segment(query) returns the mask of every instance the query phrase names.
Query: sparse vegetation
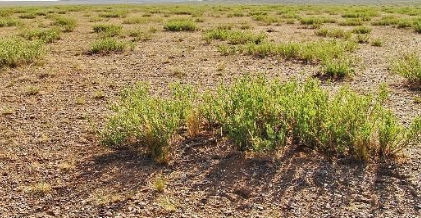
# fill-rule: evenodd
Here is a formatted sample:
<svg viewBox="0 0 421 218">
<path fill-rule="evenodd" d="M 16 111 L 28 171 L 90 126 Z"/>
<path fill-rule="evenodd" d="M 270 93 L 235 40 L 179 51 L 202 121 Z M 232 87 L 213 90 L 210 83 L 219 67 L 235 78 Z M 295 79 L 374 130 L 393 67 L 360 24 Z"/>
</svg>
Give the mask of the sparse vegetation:
<svg viewBox="0 0 421 218">
<path fill-rule="evenodd" d="M 370 27 L 364 26 L 359 26 L 361 27 L 357 27 L 352 30 L 353 33 L 358 34 L 367 34 L 371 33 L 372 29 Z"/>
<path fill-rule="evenodd" d="M 16 19 L 6 18 L 0 18 L 0 27 L 6 27 L 17 26 L 21 24 L 21 22 L 20 21 Z"/>
<path fill-rule="evenodd" d="M 421 84 L 421 61 L 419 56 L 415 53 L 411 53 L 405 55 L 401 58 L 395 61 L 392 67 L 392 70 L 396 73 L 400 74 L 406 78 L 411 82 Z"/>
<path fill-rule="evenodd" d="M 42 42 L 49 43 L 55 42 L 59 40 L 60 38 L 61 30 L 56 28 L 52 28 L 50 29 L 27 29 L 20 33 L 20 36 L 28 40 L 41 40 Z"/>
<path fill-rule="evenodd" d="M 118 41 L 116 39 L 110 38 L 104 38 L 94 42 L 91 46 L 91 48 L 90 52 L 94 54 L 107 54 L 111 53 L 122 52 L 128 49 L 133 49 L 133 44 L 128 42 Z"/>
<path fill-rule="evenodd" d="M 39 42 L 30 42 L 20 39 L 4 39 L 0 41 L 0 69 L 4 67 L 16 67 L 20 65 L 25 64 L 31 63 L 42 57 L 45 52 L 44 49 L 43 44 Z"/>
<path fill-rule="evenodd" d="M 321 28 L 323 29 L 316 30 L 315 34 L 318 36 L 328 37 L 337 38 L 343 38 L 347 39 L 351 38 L 352 34 L 351 32 L 348 32 L 342 29 L 331 29 Z"/>
<path fill-rule="evenodd" d="M 399 125 L 394 115 L 382 106 L 388 95 L 386 89 L 382 88 L 377 96 L 362 96 L 344 88 L 332 97 L 322 89 L 317 81 L 312 80 L 302 84 L 295 82 L 282 83 L 247 77 L 241 79 L 231 86 L 221 86 L 216 93 L 205 94 L 200 102 L 190 87 L 175 86 L 172 97 L 165 99 L 161 99 L 149 95 L 147 88 L 143 85 L 125 91 L 122 95 L 122 99 L 115 108 L 117 113 L 110 119 L 106 127 L 102 132 L 103 143 L 110 146 L 137 145 L 144 145 L 148 148 L 148 152 L 159 161 L 168 160 L 172 145 L 171 140 L 178 131 L 186 122 L 186 112 L 195 107 L 202 111 L 204 122 L 211 126 L 220 125 L 224 134 L 231 139 L 240 150 L 271 150 L 286 146 L 291 142 L 290 138 L 298 138 L 302 144 L 326 154 L 351 156 L 365 160 L 377 155 L 390 155 L 395 154 L 408 146 L 412 142 L 421 140 L 421 118 L 415 119 L 410 127 L 406 128 Z M 343 72 L 339 68 L 334 67 L 332 72 Z"/>
<path fill-rule="evenodd" d="M 262 33 L 256 33 L 258 34 L 248 31 L 239 31 L 231 30 L 224 28 L 215 28 L 217 29 L 212 29 L 205 32 L 204 37 L 204 38 L 209 44 L 211 40 L 218 40 L 227 41 L 231 44 L 243 44 L 251 42 L 252 43 L 258 44 L 262 42 L 263 42 L 266 37 L 266 34 Z"/>
<path fill-rule="evenodd" d="M 58 17 L 54 17 L 54 25 L 58 26 L 62 28 L 63 32 L 72 32 L 75 28 L 77 26 L 77 22 L 76 19 L 70 17 L 60 16 L 56 16 Z"/>
<path fill-rule="evenodd" d="M 174 32 L 181 31 L 193 31 L 197 30 L 197 26 L 195 22 L 190 20 L 170 20 L 165 24 L 164 29 L 168 31 L 176 31 Z"/>
<path fill-rule="evenodd" d="M 107 37 L 112 37 L 120 35 L 122 32 L 123 27 L 121 25 L 105 24 L 97 24 L 99 25 L 94 25 L 93 29 L 95 33 L 97 33 L 106 38 Z"/>
</svg>

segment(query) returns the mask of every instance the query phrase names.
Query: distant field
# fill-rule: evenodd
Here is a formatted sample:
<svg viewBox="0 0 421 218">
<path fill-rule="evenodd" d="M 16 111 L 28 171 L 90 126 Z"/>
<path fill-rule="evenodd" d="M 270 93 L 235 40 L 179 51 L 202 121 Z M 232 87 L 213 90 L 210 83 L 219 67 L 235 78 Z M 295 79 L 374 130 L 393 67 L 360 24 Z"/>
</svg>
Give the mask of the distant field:
<svg viewBox="0 0 421 218">
<path fill-rule="evenodd" d="M 229 1 L 208 1 L 216 4 L 189 4 L 20 6 L 0 7 L 0 217 L 418 217 L 421 209 L 421 5 L 413 4 L 390 5 L 398 1 L 269 1 L 255 5 L 255 1 L 239 1 L 231 5 Z"/>
</svg>

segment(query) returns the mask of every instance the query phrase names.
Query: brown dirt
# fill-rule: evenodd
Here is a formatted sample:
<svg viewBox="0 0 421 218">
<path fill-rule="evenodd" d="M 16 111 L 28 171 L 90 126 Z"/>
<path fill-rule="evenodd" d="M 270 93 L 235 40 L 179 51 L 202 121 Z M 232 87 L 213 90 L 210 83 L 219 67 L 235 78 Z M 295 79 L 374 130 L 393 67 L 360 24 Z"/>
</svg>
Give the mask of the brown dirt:
<svg viewBox="0 0 421 218">
<path fill-rule="evenodd" d="M 0 217 L 290 217 L 419 217 L 421 209 L 420 145 L 415 145 L 405 151 L 405 157 L 394 161 L 381 160 L 364 163 L 343 159 L 330 160 L 317 153 L 292 147 L 275 153 L 261 154 L 237 152 L 229 142 L 204 132 L 198 138 L 182 142 L 175 146 L 173 159 L 169 165 L 158 165 L 146 156 L 127 150 L 114 151 L 100 146 L 95 135 L 96 127 L 101 127 L 105 117 L 110 113 L 106 106 L 116 100 L 121 89 L 140 81 L 148 81 L 155 92 L 164 89 L 172 82 L 179 81 L 194 84 L 204 89 L 213 87 L 223 79 L 227 82 L 249 72 L 286 80 L 292 78 L 305 79 L 317 73 L 319 67 L 289 62 L 274 58 L 261 59 L 238 55 L 225 57 L 218 54 L 215 44 L 204 44 L 201 31 L 174 33 L 164 32 L 161 24 L 151 24 L 159 29 L 151 41 L 137 44 L 134 51 L 106 56 L 85 54 L 89 44 L 97 38 L 88 19 L 79 15 L 79 24 L 74 32 L 63 34 L 62 40 L 48 46 L 49 51 L 43 63 L 3 70 L 0 74 L 0 132 Z M 407 86 L 404 79 L 389 72 L 390 60 L 406 50 L 421 50 L 421 36 L 410 31 L 385 27 L 373 27 L 372 38 L 382 38 L 384 47 L 361 45 L 356 54 L 362 61 L 353 80 L 325 85 L 330 90 L 346 85 L 361 92 L 373 91 L 384 81 L 391 88 L 391 98 L 387 105 L 406 123 L 421 112 L 421 106 L 413 101 L 421 92 Z M 300 28 L 300 25 L 260 26 L 249 18 L 207 18 L 200 25 L 202 29 L 224 22 L 235 23 L 244 20 L 253 24 L 254 31 L 266 31 L 269 27 L 276 31 L 267 34 L 275 41 L 304 40 L 317 40 L 312 30 Z M 154 181 L 161 177 L 166 179 L 166 188 L 162 194 L 154 189 Z M 39 94 L 27 95 L 28 86 L 39 86 Z M 40 184 L 48 184 L 52 190 L 39 191 Z M 7 35 L 16 28 L 7 28 L 1 33 Z M 124 25 L 127 30 L 137 25 Z M 99 91 L 106 95 L 98 99 Z M 12 109 L 11 113 L 5 113 L 5 108 Z M 118 18 L 109 21 L 119 23 Z"/>
</svg>

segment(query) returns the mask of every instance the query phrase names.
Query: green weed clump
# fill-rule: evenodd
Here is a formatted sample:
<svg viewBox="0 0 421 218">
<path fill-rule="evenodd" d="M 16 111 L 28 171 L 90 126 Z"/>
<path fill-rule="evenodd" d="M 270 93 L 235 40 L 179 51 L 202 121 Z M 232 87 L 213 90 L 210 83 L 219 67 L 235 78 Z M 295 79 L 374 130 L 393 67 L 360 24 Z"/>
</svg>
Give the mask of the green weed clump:
<svg viewBox="0 0 421 218">
<path fill-rule="evenodd" d="M 160 23 L 164 20 L 162 18 L 156 17 L 148 17 L 139 16 L 135 17 L 130 17 L 126 19 L 123 20 L 123 24 L 139 24 L 156 23 Z"/>
<path fill-rule="evenodd" d="M 317 62 L 322 61 L 328 59 L 332 59 L 340 57 L 346 54 L 345 53 L 354 51 L 357 47 L 356 43 L 350 42 L 328 41 L 322 41 L 318 42 L 314 42 L 302 43 L 290 42 L 277 44 L 271 43 L 252 44 L 248 44 L 244 47 L 240 49 L 242 52 L 250 55 L 254 55 L 259 57 L 274 56 L 280 56 L 286 59 L 293 60 L 301 60 L 305 62 Z"/>
<path fill-rule="evenodd" d="M 266 25 L 270 25 L 274 23 L 276 23 L 278 24 L 282 22 L 282 19 L 280 17 L 271 15 L 256 15 L 251 18 L 254 20 L 260 22 Z"/>
<path fill-rule="evenodd" d="M 172 140 L 180 126 L 182 126 L 188 111 L 192 108 L 194 92 L 191 87 L 183 87 L 179 85 L 172 86 L 172 95 L 168 98 L 157 97 L 149 95 L 149 87 L 144 84 L 140 84 L 133 88 L 124 90 L 120 101 L 114 106 L 115 114 L 107 122 L 106 126 L 101 133 L 102 143 L 108 146 L 116 147 L 125 145 L 137 147 L 142 145 L 146 147 L 147 152 L 158 162 L 164 162 L 168 161 Z"/>
<path fill-rule="evenodd" d="M 97 24 L 99 25 L 94 25 L 93 29 L 95 33 L 97 33 L 101 35 L 103 37 L 110 37 L 119 36 L 122 32 L 123 27 L 121 25 L 105 24 Z"/>
<path fill-rule="evenodd" d="M 25 30 L 21 33 L 19 35 L 24 38 L 28 40 L 40 40 L 46 43 L 52 43 L 58 41 L 60 38 L 61 30 L 56 28 L 51 28 L 53 29 L 27 29 Z"/>
<path fill-rule="evenodd" d="M 397 60 L 393 63 L 392 70 L 396 73 L 400 74 L 406 78 L 411 82 L 421 84 L 421 61 L 417 53 L 411 53 L 405 55 L 401 58 Z"/>
<path fill-rule="evenodd" d="M 352 28 L 352 32 L 356 34 L 367 34 L 371 33 L 372 29 L 370 27 L 364 26 L 359 26 L 361 27 L 357 27 L 353 29 Z"/>
<path fill-rule="evenodd" d="M 304 25 L 319 25 L 325 23 L 335 23 L 336 21 L 335 19 L 326 17 L 304 17 L 300 18 L 300 23 Z"/>
<path fill-rule="evenodd" d="M 17 26 L 21 24 L 21 22 L 19 20 L 10 18 L 1 18 L 0 21 L 0 27 L 6 27 Z"/>
<path fill-rule="evenodd" d="M 63 32 L 72 32 L 75 28 L 77 26 L 77 22 L 76 19 L 70 17 L 60 16 L 56 16 L 58 17 L 54 17 L 54 25 L 58 26 L 62 28 Z"/>
<path fill-rule="evenodd" d="M 192 87 L 176 85 L 172 90 L 172 95 L 166 98 L 150 95 L 147 85 L 140 85 L 124 91 L 120 101 L 113 106 L 115 113 L 108 119 L 105 127 L 101 131 L 102 144 L 114 147 L 128 146 L 138 148 L 144 148 L 156 161 L 165 162 L 170 158 L 171 148 L 177 135 L 182 134 L 186 137 L 190 136 L 190 129 L 203 127 L 214 128 L 233 142 L 239 150 L 251 150 L 260 151 L 271 150 L 294 144 L 308 147 L 328 155 L 348 156 L 366 160 L 375 156 L 392 155 L 421 140 L 421 119 L 417 117 L 407 129 L 399 124 L 396 117 L 387 109 L 382 106 L 388 95 L 387 91 L 383 86 L 377 95 L 359 95 L 347 88 L 343 88 L 335 94 L 327 93 L 317 80 L 310 80 L 304 83 L 292 82 L 283 83 L 273 80 L 269 81 L 263 78 L 256 78 L 245 76 L 230 86 L 221 84 L 216 91 L 208 91 L 201 95 L 197 94 Z M 191 116 L 195 117 L 194 125 L 191 124 Z M 187 127 L 189 134 L 184 131 Z"/>
<path fill-rule="evenodd" d="M 316 30 L 315 34 L 318 36 L 326 37 L 339 38 L 343 38 L 347 39 L 351 38 L 352 34 L 351 32 L 346 31 L 342 29 L 333 29 L 321 28 L 323 29 Z"/>
<path fill-rule="evenodd" d="M 361 44 L 365 44 L 369 42 L 369 38 L 370 38 L 368 34 L 358 34 L 356 38 L 356 41 Z"/>
<path fill-rule="evenodd" d="M 373 22 L 372 21 L 372 25 L 377 26 L 386 26 L 397 25 L 399 23 L 399 19 L 393 16 L 386 16 L 384 17 L 383 17 L 379 20 L 377 20 Z"/>
<path fill-rule="evenodd" d="M 334 79 L 341 79 L 346 77 L 350 77 L 354 74 L 354 70 L 353 63 L 352 59 L 344 57 L 339 57 L 341 58 L 329 59 L 325 59 L 322 63 L 322 75 L 327 76 Z"/>
<path fill-rule="evenodd" d="M 173 20 L 169 21 L 164 25 L 164 29 L 168 31 L 176 32 L 183 31 L 194 31 L 198 29 L 198 28 L 195 22 L 191 20 Z"/>
<path fill-rule="evenodd" d="M 96 41 L 91 45 L 91 49 L 90 52 L 94 54 L 107 54 L 114 53 L 123 52 L 129 49 L 133 49 L 134 45 L 133 43 L 118 41 L 112 38 L 103 38 L 101 39 Z"/>
<path fill-rule="evenodd" d="M 131 31 L 129 35 L 131 37 L 133 37 L 133 41 L 136 42 L 140 42 L 138 41 L 145 42 L 151 40 L 153 37 L 154 29 L 150 29 L 146 31 L 145 31 L 142 29 L 137 29 L 132 31 Z"/>
<path fill-rule="evenodd" d="M 421 21 L 417 22 L 415 22 L 413 26 L 414 26 L 415 33 L 416 32 L 421 34 Z"/>
<path fill-rule="evenodd" d="M 18 38 L 16 39 L 0 39 L 0 69 L 6 67 L 16 67 L 20 65 L 31 63 L 40 58 L 45 52 L 43 45 L 43 43 L 39 42 L 29 42 Z"/>
<path fill-rule="evenodd" d="M 212 29 L 205 32 L 204 37 L 204 38 L 209 44 L 211 40 L 218 40 L 227 41 L 231 44 L 238 44 L 253 43 L 258 44 L 264 41 L 264 40 L 267 36 L 263 33 L 254 33 L 250 31 L 242 31 L 230 30 L 226 28 L 215 28 L 217 29 Z"/>
<path fill-rule="evenodd" d="M 343 21 L 339 22 L 339 25 L 342 26 L 359 26 L 363 25 L 364 21 L 360 18 L 348 18 Z"/>
</svg>

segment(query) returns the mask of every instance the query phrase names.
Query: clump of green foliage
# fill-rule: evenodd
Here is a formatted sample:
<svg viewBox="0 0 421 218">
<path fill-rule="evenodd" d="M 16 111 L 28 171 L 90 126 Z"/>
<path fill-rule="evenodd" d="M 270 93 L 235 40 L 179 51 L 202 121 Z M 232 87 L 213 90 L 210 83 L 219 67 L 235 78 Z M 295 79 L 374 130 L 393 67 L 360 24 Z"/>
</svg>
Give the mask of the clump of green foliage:
<svg viewBox="0 0 421 218">
<path fill-rule="evenodd" d="M 179 31 L 194 31 L 198 29 L 198 28 L 195 22 L 191 20 L 185 20 L 182 19 L 178 20 L 171 20 L 167 22 L 164 26 L 164 29 L 168 31 L 178 32 Z"/>
<path fill-rule="evenodd" d="M 270 24 L 276 23 L 278 24 L 282 22 L 282 19 L 280 17 L 272 15 L 256 15 L 251 18 L 254 20 L 260 22 L 266 25 L 272 25 Z"/>
<path fill-rule="evenodd" d="M 315 34 L 318 36 L 328 37 L 337 38 L 343 38 L 347 39 L 351 38 L 352 34 L 351 32 L 346 31 L 342 29 L 332 29 L 323 28 L 316 30 Z"/>
<path fill-rule="evenodd" d="M 40 40 L 46 43 L 50 43 L 58 41 L 60 38 L 61 30 L 56 28 L 52 28 L 50 29 L 27 29 L 20 33 L 19 35 L 24 38 L 28 40 Z"/>
<path fill-rule="evenodd" d="M 75 28 L 77 26 L 77 22 L 76 19 L 70 17 L 62 16 L 57 16 L 55 17 L 54 18 L 54 25 L 58 26 L 62 28 L 63 32 L 72 32 Z"/>
<path fill-rule="evenodd" d="M 126 19 L 123 20 L 123 24 L 139 24 L 156 23 L 160 23 L 164 20 L 162 18 L 156 17 L 149 17 L 138 16 L 134 17 L 130 17 Z"/>
<path fill-rule="evenodd" d="M 332 59 L 337 58 L 342 56 L 348 52 L 354 51 L 357 47 L 356 43 L 345 41 L 347 42 L 333 41 L 321 41 L 317 42 L 299 43 L 294 42 L 290 42 L 277 44 L 273 43 L 248 44 L 244 47 L 240 49 L 240 51 L 247 54 L 261 57 L 272 56 L 280 56 L 286 59 L 301 60 L 305 62 L 315 62 L 322 61 L 326 59 Z"/>
<path fill-rule="evenodd" d="M 325 23 L 335 23 L 336 21 L 335 19 L 327 17 L 321 17 L 318 16 L 314 17 L 304 17 L 300 18 L 300 23 L 304 25 L 319 25 Z"/>
<path fill-rule="evenodd" d="M 133 41 L 136 42 L 140 42 L 138 41 L 145 42 L 151 40 L 153 38 L 154 30 L 155 29 L 150 29 L 146 31 L 142 29 L 138 29 L 131 31 L 129 34 L 130 37 L 133 37 Z"/>
<path fill-rule="evenodd" d="M 364 26 L 359 26 L 361 27 L 356 27 L 353 29 L 352 30 L 353 33 L 358 34 L 367 34 L 371 33 L 372 29 L 370 27 Z"/>
<path fill-rule="evenodd" d="M 132 89 L 127 89 L 122 93 L 121 100 L 114 107 L 116 114 L 108 120 L 107 125 L 102 132 L 102 143 L 109 146 L 140 145 L 146 146 L 148 152 L 153 158 L 159 162 L 167 162 L 171 147 L 171 140 L 187 115 L 187 111 L 192 107 L 194 92 L 191 87 L 184 87 L 177 85 L 172 87 L 172 95 L 168 98 L 157 97 L 149 95 L 149 87 L 144 84 L 140 84 Z"/>
<path fill-rule="evenodd" d="M 113 38 L 103 38 L 99 40 L 98 40 L 93 43 L 92 43 L 90 52 L 94 54 L 107 54 L 114 53 L 123 52 L 128 49 L 132 49 L 134 48 L 134 44 L 129 42 L 118 41 Z"/>
<path fill-rule="evenodd" d="M 166 162 L 170 158 L 172 142 L 177 134 L 184 134 L 180 129 L 190 128 L 187 124 L 190 118 L 189 114 L 195 114 L 196 118 L 202 121 L 196 123 L 212 128 L 218 128 L 222 134 L 230 139 L 239 150 L 249 150 L 262 151 L 276 149 L 296 143 L 330 155 L 343 155 L 365 160 L 380 155 L 393 155 L 410 145 L 421 141 L 421 119 L 417 117 L 407 129 L 399 124 L 396 117 L 387 109 L 382 106 L 388 95 L 387 91 L 383 86 L 377 95 L 359 95 L 347 88 L 343 88 L 337 93 L 332 95 L 322 88 L 318 80 L 311 80 L 304 83 L 292 82 L 283 83 L 276 81 L 246 76 L 240 79 L 230 86 L 226 85 L 220 85 L 217 91 L 208 91 L 199 96 L 191 86 L 184 86 L 176 85 L 172 90 L 172 94 L 167 98 L 150 95 L 147 85 L 139 85 L 132 89 L 128 89 L 123 92 L 121 100 L 114 106 L 115 114 L 109 118 L 105 127 L 101 132 L 102 143 L 109 146 L 116 147 L 127 146 L 143 148 L 156 160 L 160 162 Z"/>
<path fill-rule="evenodd" d="M 93 27 L 94 32 L 99 34 L 103 37 L 110 37 L 119 36 L 122 32 L 123 27 L 121 25 L 107 24 L 98 24 Z"/>
<path fill-rule="evenodd" d="M 375 39 L 374 39 L 371 44 L 373 45 L 371 46 L 378 47 L 382 47 L 383 45 L 383 41 L 382 43 L 381 39 L 377 39 L 379 38 Z"/>
<path fill-rule="evenodd" d="M 415 33 L 416 32 L 421 34 L 421 21 L 417 21 L 419 22 L 415 22 L 413 26 L 414 26 Z"/>
<path fill-rule="evenodd" d="M 343 21 L 339 22 L 339 25 L 344 26 L 359 26 L 363 25 L 364 21 L 360 18 L 348 18 Z"/>
<path fill-rule="evenodd" d="M 353 62 L 351 58 L 343 57 L 339 57 L 341 58 L 329 59 L 325 59 L 322 63 L 322 75 L 324 75 L 334 79 L 341 79 L 347 77 L 351 77 L 354 73 L 354 71 Z"/>
<path fill-rule="evenodd" d="M 16 67 L 20 65 L 31 63 L 43 56 L 45 52 L 43 45 L 43 43 L 39 42 L 30 42 L 17 38 L 15 39 L 0 39 L 0 69 L 4 67 Z"/>
<path fill-rule="evenodd" d="M 266 37 L 266 34 L 262 33 L 257 33 L 257 34 L 250 31 L 244 31 L 230 30 L 226 28 L 222 28 L 220 27 L 218 28 L 209 30 L 204 33 L 204 38 L 209 44 L 211 40 L 218 40 L 227 41 L 232 44 L 238 44 L 253 43 L 258 44 L 262 42 L 263 42 Z"/>
<path fill-rule="evenodd" d="M 395 61 L 395 62 L 392 67 L 392 70 L 396 73 L 400 74 L 406 78 L 411 82 L 421 84 L 421 61 L 417 53 L 411 53 L 405 55 L 401 58 Z"/>
<path fill-rule="evenodd" d="M 19 20 L 10 18 L 1 18 L 0 21 L 0 27 L 6 27 L 17 26 L 21 24 L 21 22 Z"/>
<path fill-rule="evenodd" d="M 369 42 L 369 38 L 370 38 L 368 34 L 358 34 L 356 38 L 357 42 L 361 44 L 365 44 Z"/>
<path fill-rule="evenodd" d="M 380 19 L 373 22 L 372 21 L 372 25 L 377 26 L 388 26 L 395 25 L 399 23 L 399 19 L 394 16 L 385 16 Z"/>
</svg>

